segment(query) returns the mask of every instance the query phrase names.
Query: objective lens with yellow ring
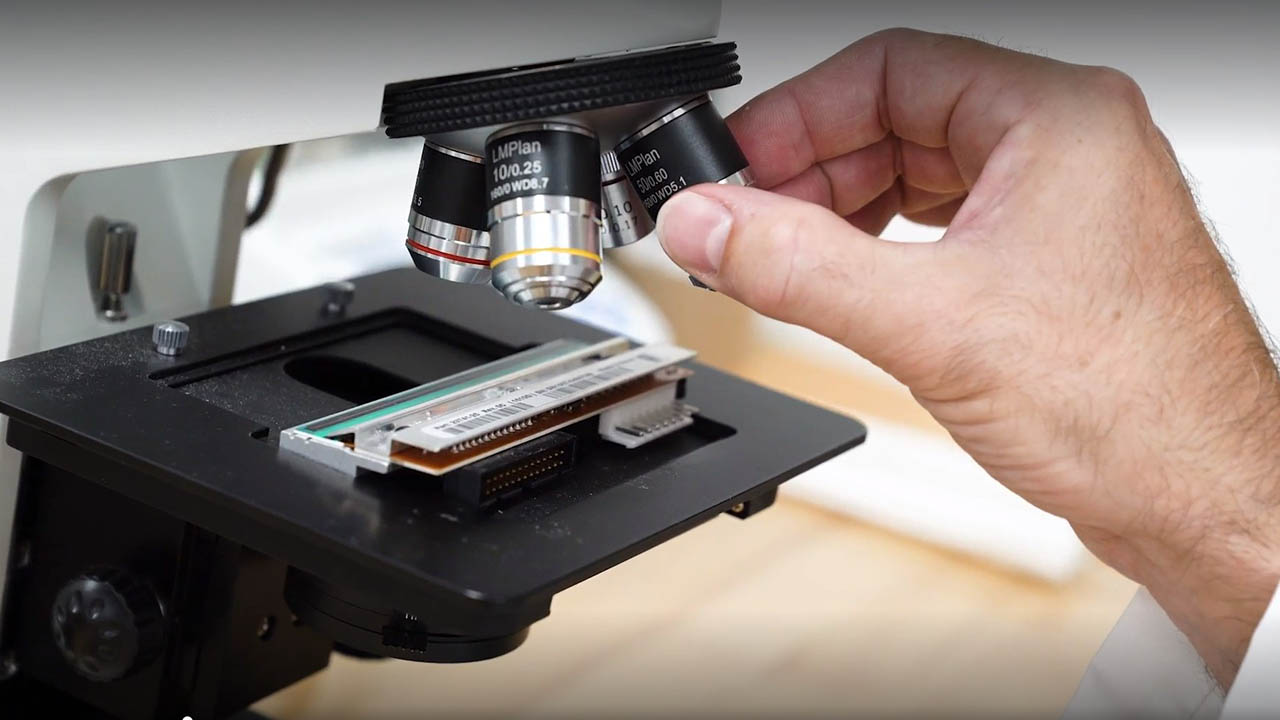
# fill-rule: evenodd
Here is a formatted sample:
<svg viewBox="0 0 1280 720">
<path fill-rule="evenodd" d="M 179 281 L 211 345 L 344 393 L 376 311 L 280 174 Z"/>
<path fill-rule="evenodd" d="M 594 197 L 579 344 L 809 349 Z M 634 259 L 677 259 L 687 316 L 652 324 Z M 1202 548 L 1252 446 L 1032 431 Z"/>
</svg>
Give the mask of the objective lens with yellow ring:
<svg viewBox="0 0 1280 720">
<path fill-rule="evenodd" d="M 491 135 L 486 142 L 486 175 L 491 278 L 493 285 L 511 301 L 524 306 L 553 310 L 565 308 L 585 298 L 601 279 L 601 246 L 599 142 L 593 130 L 564 122 L 531 122 L 507 127 Z"/>
</svg>

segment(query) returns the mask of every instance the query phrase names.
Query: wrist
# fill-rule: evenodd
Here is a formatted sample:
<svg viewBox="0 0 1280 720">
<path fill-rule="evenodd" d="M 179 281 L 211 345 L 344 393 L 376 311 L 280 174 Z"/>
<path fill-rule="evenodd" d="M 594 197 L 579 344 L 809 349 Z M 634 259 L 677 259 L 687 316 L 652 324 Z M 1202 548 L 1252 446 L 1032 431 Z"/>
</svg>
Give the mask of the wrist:
<svg viewBox="0 0 1280 720">
<path fill-rule="evenodd" d="M 1229 688 L 1249 647 L 1253 632 L 1276 592 L 1280 577 L 1280 526 L 1275 505 L 1234 489 L 1215 496 L 1215 501 L 1169 524 L 1171 531 L 1132 543 L 1140 558 L 1133 574 L 1149 591 L 1186 635 L 1220 685 Z M 1280 470 L 1280 463 L 1270 466 Z"/>
</svg>

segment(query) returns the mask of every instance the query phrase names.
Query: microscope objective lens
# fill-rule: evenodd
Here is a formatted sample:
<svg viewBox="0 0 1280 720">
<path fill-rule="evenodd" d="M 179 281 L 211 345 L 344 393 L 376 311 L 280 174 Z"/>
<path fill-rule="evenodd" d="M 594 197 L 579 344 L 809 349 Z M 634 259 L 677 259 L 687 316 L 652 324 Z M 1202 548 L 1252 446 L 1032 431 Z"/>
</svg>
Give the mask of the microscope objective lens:
<svg viewBox="0 0 1280 720">
<path fill-rule="evenodd" d="M 615 149 L 620 164 L 651 218 L 656 219 L 661 206 L 679 190 L 701 183 L 752 185 L 754 180 L 747 161 L 736 141 L 708 97 L 703 95 L 689 101 L 655 119 L 619 143 Z"/>
<path fill-rule="evenodd" d="M 601 155 L 602 235 L 603 248 L 610 249 L 634 243 L 653 231 L 654 225 L 634 187 L 623 171 L 615 153 L 609 150 Z"/>
<path fill-rule="evenodd" d="M 483 158 L 429 141 L 424 142 L 410 213 L 406 246 L 414 263 L 420 270 L 438 278 L 465 283 L 484 283 L 490 281 L 489 258 L 489 238 L 485 228 L 485 210 L 483 199 L 485 168 Z"/>
<path fill-rule="evenodd" d="M 490 263 L 493 286 L 518 305 L 551 310 L 562 309 L 585 298 L 601 279 L 601 187 L 599 142 L 594 132 L 581 126 L 559 122 L 532 122 L 509 126 L 490 135 L 486 144 L 487 221 L 491 244 Z"/>
</svg>

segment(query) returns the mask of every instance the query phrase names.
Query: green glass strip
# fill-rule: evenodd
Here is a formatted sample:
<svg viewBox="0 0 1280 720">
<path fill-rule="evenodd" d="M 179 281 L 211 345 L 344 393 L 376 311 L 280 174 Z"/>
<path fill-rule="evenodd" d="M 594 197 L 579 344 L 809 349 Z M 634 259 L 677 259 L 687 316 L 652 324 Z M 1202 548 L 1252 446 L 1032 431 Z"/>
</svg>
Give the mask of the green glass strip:
<svg viewBox="0 0 1280 720">
<path fill-rule="evenodd" d="M 331 425 L 325 424 L 328 420 L 355 412 L 359 412 L 360 408 L 353 408 L 299 427 L 300 431 L 317 437 L 328 438 L 341 434 L 355 426 L 397 413 L 432 400 L 502 377 L 537 364 L 581 350 L 587 344 L 577 341 L 555 341 L 459 374 L 464 375 L 481 371 L 490 365 L 498 366 L 490 373 L 450 384 L 438 390 L 423 394 L 416 394 L 436 384 L 449 382 L 449 378 L 431 382 L 403 392 L 398 395 L 413 395 L 409 399 L 365 412 Z M 392 396 L 368 405 L 381 405 L 397 396 Z M 520 362 L 513 362 L 522 356 L 527 356 Z"/>
</svg>

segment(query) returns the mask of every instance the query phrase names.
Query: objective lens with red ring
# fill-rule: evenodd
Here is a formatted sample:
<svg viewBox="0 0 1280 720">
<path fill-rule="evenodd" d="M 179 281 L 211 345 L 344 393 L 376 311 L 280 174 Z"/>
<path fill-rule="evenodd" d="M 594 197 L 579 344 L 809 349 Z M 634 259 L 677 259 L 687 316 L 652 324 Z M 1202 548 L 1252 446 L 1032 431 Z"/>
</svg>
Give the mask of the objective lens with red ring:
<svg viewBox="0 0 1280 720">
<path fill-rule="evenodd" d="M 485 183 L 485 165 L 482 157 L 440 145 L 428 140 L 424 144 L 410 212 L 406 246 L 415 265 L 422 271 L 439 278 L 462 283 L 486 283 L 490 281 L 489 256 L 489 237 L 486 230 Z"/>
</svg>

